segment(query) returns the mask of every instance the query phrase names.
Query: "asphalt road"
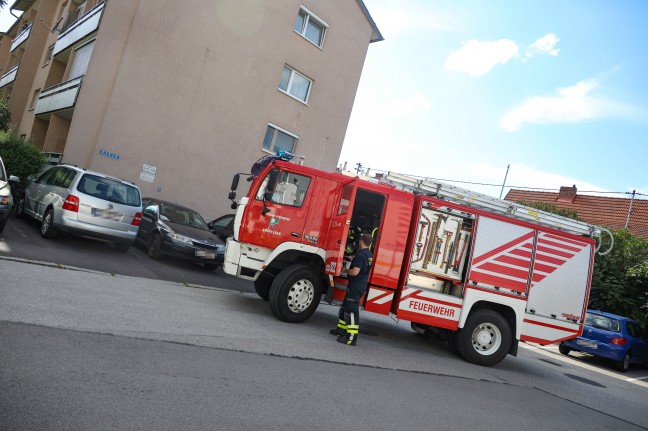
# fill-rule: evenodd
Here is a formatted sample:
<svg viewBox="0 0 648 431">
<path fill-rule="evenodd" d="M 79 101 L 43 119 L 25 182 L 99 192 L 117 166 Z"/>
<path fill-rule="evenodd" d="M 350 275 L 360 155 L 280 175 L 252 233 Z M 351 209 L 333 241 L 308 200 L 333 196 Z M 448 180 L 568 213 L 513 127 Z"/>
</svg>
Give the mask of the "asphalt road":
<svg viewBox="0 0 648 431">
<path fill-rule="evenodd" d="M 313 317 L 303 324 L 293 325 L 276 321 L 265 302 L 253 294 L 215 288 L 194 287 L 181 283 L 76 270 L 0 258 L 0 420 L 3 429 L 232 429 L 408 429 L 625 430 L 648 429 L 648 371 L 639 369 L 625 375 L 533 345 L 523 345 L 517 358 L 508 357 L 495 367 L 485 368 L 471 365 L 451 354 L 446 344 L 413 334 L 407 322 L 396 322 L 385 316 L 362 313 L 362 334 L 357 347 L 340 346 L 327 332 L 336 322 L 337 308 L 322 304 Z"/>
<path fill-rule="evenodd" d="M 42 238 L 39 231 L 40 222 L 33 220 L 21 220 L 12 215 L 0 239 L 0 256 L 4 256 L 43 262 L 55 263 L 65 267 L 76 267 L 105 272 L 118 275 L 123 275 L 176 282 L 209 287 L 222 288 L 244 292 L 255 292 L 251 282 L 228 276 L 220 268 L 215 271 L 207 270 L 201 265 L 181 260 L 165 257 L 158 261 L 148 257 L 145 247 L 136 243 L 126 253 L 117 251 L 111 244 L 97 240 L 68 235 L 60 235 L 55 239 L 50 240 Z"/>
</svg>

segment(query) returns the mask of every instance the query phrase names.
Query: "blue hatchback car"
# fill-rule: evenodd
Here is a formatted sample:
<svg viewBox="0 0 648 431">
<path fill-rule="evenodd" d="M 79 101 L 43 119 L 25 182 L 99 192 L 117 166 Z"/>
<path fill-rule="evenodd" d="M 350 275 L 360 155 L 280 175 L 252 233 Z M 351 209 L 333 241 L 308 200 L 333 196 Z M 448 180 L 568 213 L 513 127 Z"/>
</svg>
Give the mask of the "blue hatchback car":
<svg viewBox="0 0 648 431">
<path fill-rule="evenodd" d="M 589 309 L 586 314 L 582 336 L 561 342 L 559 349 L 560 353 L 567 355 L 573 350 L 587 353 L 613 361 L 618 370 L 624 372 L 629 368 L 630 364 L 640 364 L 648 366 L 648 341 L 646 332 L 638 323 L 631 319 L 613 314 Z"/>
</svg>

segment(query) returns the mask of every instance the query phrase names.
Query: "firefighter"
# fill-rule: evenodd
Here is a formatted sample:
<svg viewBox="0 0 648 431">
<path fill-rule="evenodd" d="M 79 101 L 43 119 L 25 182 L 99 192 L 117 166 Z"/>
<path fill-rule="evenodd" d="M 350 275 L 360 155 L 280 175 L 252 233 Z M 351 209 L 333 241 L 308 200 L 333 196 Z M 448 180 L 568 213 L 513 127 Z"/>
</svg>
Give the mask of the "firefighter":
<svg viewBox="0 0 648 431">
<path fill-rule="evenodd" d="M 348 270 L 343 268 L 342 272 L 347 274 L 348 281 L 346 294 L 339 312 L 339 316 L 337 328 L 330 331 L 330 333 L 337 336 L 337 341 L 347 345 L 355 346 L 359 331 L 359 303 L 362 296 L 366 291 L 370 266 L 373 257 L 369 248 L 372 242 L 372 235 L 366 233 L 361 235 L 359 243 L 359 248 L 352 261 Z"/>
</svg>

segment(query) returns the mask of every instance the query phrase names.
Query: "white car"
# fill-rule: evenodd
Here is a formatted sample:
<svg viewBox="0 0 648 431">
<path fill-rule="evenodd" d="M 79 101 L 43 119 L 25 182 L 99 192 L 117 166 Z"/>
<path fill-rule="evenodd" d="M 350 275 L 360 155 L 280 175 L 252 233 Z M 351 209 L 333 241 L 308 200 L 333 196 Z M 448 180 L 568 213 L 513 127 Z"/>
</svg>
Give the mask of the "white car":
<svg viewBox="0 0 648 431">
<path fill-rule="evenodd" d="M 2 233 L 6 225 L 13 203 L 10 185 L 9 182 L 20 182 L 19 178 L 13 175 L 9 176 L 7 174 L 2 159 L 0 157 L 0 234 Z"/>
<path fill-rule="evenodd" d="M 142 215 L 142 202 L 139 188 L 133 183 L 71 165 L 56 165 L 36 177 L 30 177 L 30 181 L 16 207 L 16 213 L 18 217 L 30 216 L 41 221 L 41 237 L 54 238 L 61 231 L 113 242 L 118 250 L 126 252 L 135 240 Z"/>
</svg>

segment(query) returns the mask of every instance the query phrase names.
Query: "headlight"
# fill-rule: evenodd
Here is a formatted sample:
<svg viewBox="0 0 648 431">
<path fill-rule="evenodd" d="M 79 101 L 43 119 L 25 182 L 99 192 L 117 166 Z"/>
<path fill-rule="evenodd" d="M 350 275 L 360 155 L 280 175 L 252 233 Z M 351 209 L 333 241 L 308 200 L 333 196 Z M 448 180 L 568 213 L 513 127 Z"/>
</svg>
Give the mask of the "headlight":
<svg viewBox="0 0 648 431">
<path fill-rule="evenodd" d="M 169 237 L 175 242 L 183 243 L 188 245 L 192 245 L 193 243 L 190 237 L 178 234 L 173 233 L 175 234 L 170 234 Z"/>
</svg>

